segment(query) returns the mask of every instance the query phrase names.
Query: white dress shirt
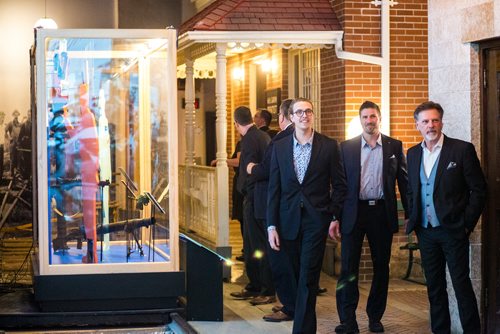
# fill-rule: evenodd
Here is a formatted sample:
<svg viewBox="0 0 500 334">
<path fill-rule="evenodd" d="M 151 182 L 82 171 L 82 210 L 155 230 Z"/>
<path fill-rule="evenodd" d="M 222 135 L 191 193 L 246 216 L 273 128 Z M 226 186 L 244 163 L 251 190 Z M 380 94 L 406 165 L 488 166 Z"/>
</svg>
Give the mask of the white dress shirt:
<svg viewBox="0 0 500 334">
<path fill-rule="evenodd" d="M 444 140 L 444 136 L 442 133 L 439 140 L 437 144 L 433 147 L 432 153 L 427 147 L 425 141 L 426 140 L 422 141 L 421 145 L 423 149 L 423 158 L 424 170 L 427 177 L 429 177 L 435 164 L 439 157 L 441 152 Z"/>
</svg>

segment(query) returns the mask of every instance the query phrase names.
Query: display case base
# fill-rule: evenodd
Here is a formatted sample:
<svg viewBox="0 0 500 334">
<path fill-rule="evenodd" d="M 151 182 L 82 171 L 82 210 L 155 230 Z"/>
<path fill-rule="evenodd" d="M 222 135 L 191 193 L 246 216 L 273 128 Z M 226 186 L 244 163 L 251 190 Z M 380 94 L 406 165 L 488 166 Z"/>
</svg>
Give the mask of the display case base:
<svg viewBox="0 0 500 334">
<path fill-rule="evenodd" d="M 0 329 L 7 329 L 50 328 L 73 327 L 92 327 L 96 328 L 120 326 L 146 326 L 171 324 L 172 322 L 181 323 L 180 327 L 185 328 L 189 328 L 183 333 L 193 333 L 188 329 L 190 328 L 178 314 L 185 311 L 181 308 L 148 309 L 136 310 L 100 311 L 74 312 L 43 312 L 36 301 L 32 292 L 28 290 L 21 290 L 0 295 Z M 179 327 L 178 323 L 175 327 Z"/>
</svg>

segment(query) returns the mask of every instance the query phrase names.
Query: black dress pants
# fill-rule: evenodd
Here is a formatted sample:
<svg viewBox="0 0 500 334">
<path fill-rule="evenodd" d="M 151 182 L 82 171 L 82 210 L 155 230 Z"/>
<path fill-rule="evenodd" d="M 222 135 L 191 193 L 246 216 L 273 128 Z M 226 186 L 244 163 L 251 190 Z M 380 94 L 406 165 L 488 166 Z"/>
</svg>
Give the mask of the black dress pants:
<svg viewBox="0 0 500 334">
<path fill-rule="evenodd" d="M 316 311 L 316 300 L 328 229 L 328 225 L 324 219 L 318 219 L 309 214 L 306 209 L 302 209 L 301 214 L 301 224 L 298 237 L 293 240 L 287 240 L 281 239 L 281 245 L 290 262 L 293 272 L 293 277 L 289 277 L 297 287 L 294 315 L 293 334 L 312 334 L 316 333 L 317 326 Z"/>
<path fill-rule="evenodd" d="M 337 285 L 337 308 L 341 322 L 352 324 L 356 321 L 356 311 L 359 300 L 358 282 L 359 278 L 359 268 L 363 242 L 365 235 L 368 239 L 373 267 L 373 277 L 366 309 L 370 322 L 380 321 L 386 309 L 389 278 L 389 265 L 391 254 L 391 247 L 393 234 L 387 222 L 386 210 L 383 201 L 373 206 L 360 201 L 358 208 L 358 218 L 351 234 L 342 234 L 341 245 L 341 273 Z"/>
<path fill-rule="evenodd" d="M 458 304 L 459 315 L 464 334 L 481 333 L 480 321 L 477 303 L 469 275 L 469 239 L 465 235 L 460 239 L 453 238 L 443 227 L 418 227 L 416 231 L 419 243 L 421 256 L 427 284 L 428 297 L 430 304 L 431 322 L 432 332 L 436 334 L 449 334 L 451 326 L 446 279 L 446 266 L 447 264 Z"/>
<path fill-rule="evenodd" d="M 244 208 L 244 256 L 246 272 L 250 282 L 245 289 L 256 292 L 263 296 L 272 296 L 276 294 L 272 280 L 272 276 L 267 254 L 267 227 L 264 226 L 264 222 L 255 219 L 254 212 L 254 202 L 252 196 L 245 196 L 243 210 Z"/>
</svg>

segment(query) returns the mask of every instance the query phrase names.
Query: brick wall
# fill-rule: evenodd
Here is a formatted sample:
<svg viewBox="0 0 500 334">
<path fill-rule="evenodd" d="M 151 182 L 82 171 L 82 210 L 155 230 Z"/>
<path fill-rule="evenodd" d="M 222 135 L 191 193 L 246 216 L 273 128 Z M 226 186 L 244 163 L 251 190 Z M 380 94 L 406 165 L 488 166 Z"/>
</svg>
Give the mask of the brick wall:
<svg viewBox="0 0 500 334">
<path fill-rule="evenodd" d="M 391 136 L 403 141 L 405 150 L 420 141 L 419 133 L 415 129 L 412 113 L 415 107 L 421 102 L 428 99 L 427 38 L 427 0 L 408 0 L 391 8 L 391 80 L 390 119 Z M 381 76 L 379 66 L 348 60 L 341 60 L 336 57 L 333 49 L 320 49 L 321 77 L 322 132 L 338 140 L 345 140 L 350 121 L 357 122 L 359 104 L 368 99 L 380 104 L 381 90 L 380 84 Z M 255 58 L 264 55 L 272 55 L 281 70 L 267 76 L 267 88 L 282 88 L 282 100 L 288 96 L 288 52 L 284 50 L 254 50 L 229 58 L 227 67 L 228 91 L 228 154 L 232 152 L 232 148 L 239 136 L 233 132 L 232 112 L 236 106 L 249 104 L 249 66 Z M 349 0 L 345 1 L 333 1 L 332 5 L 344 30 L 344 50 L 353 52 L 376 56 L 380 56 L 381 44 L 380 9 L 366 1 L 360 0 Z M 399 246 L 407 242 L 407 237 L 402 230 L 394 236 L 391 275 L 395 278 L 405 274 L 408 252 L 399 250 Z M 371 260 L 367 242 L 365 241 L 360 268 L 360 281 L 370 280 L 372 276 Z M 237 82 L 232 81 L 232 71 L 237 65 L 245 68 L 245 79 Z"/>
<path fill-rule="evenodd" d="M 428 99 L 427 36 L 427 0 L 408 0 L 391 8 L 391 77 L 390 122 L 391 136 L 403 141 L 405 150 L 420 141 L 420 135 L 415 129 L 412 113 L 417 104 Z M 322 73 L 322 132 L 339 140 L 345 140 L 350 121 L 357 122 L 359 104 L 368 99 L 380 104 L 381 89 L 380 84 L 381 77 L 379 66 L 347 60 L 336 59 L 334 50 L 321 50 Z M 351 0 L 349 1 L 334 1 L 332 5 L 344 30 L 344 49 L 347 51 L 376 56 L 381 55 L 381 45 L 380 8 L 362 0 Z M 402 277 L 406 269 L 408 255 L 406 251 L 402 251 L 398 248 L 409 240 L 402 230 L 394 236 L 391 264 L 391 276 Z M 360 280 L 364 281 L 372 279 L 371 258 L 367 242 L 365 239 L 360 266 Z"/>
</svg>

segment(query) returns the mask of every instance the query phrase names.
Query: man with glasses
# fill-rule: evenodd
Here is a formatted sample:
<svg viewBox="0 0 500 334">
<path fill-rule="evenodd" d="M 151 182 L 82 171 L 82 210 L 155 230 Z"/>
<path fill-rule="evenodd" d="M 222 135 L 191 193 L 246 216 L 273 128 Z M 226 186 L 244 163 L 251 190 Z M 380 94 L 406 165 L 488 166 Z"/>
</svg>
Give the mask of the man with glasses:
<svg viewBox="0 0 500 334">
<path fill-rule="evenodd" d="M 274 251 L 284 251 L 291 265 L 293 275 L 289 278 L 294 287 L 295 295 L 295 306 L 292 311 L 294 320 L 293 333 L 316 333 L 317 326 L 315 306 L 320 274 L 327 235 L 340 214 L 346 190 L 346 182 L 337 142 L 313 130 L 314 115 L 312 102 L 306 99 L 298 98 L 293 101 L 291 107 L 291 119 L 295 127 L 293 134 L 275 142 L 271 160 L 268 195 L 268 210 L 267 219 L 269 244 Z"/>
</svg>

